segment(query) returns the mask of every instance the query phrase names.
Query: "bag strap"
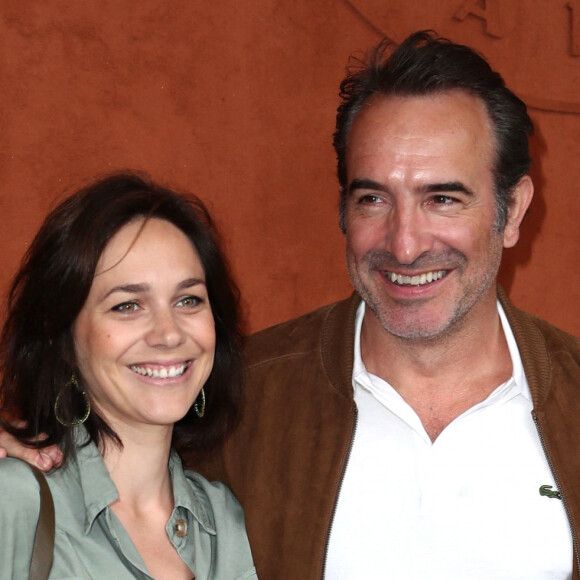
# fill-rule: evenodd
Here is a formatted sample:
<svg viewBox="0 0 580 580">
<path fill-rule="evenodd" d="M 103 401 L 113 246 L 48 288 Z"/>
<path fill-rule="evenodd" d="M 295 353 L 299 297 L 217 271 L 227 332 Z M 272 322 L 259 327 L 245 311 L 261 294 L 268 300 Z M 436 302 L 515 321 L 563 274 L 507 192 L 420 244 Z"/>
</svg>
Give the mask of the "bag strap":
<svg viewBox="0 0 580 580">
<path fill-rule="evenodd" d="M 48 579 L 53 560 L 55 533 L 55 518 L 54 505 L 52 495 L 43 472 L 34 466 L 30 466 L 39 484 L 40 490 L 40 511 L 35 536 L 29 572 L 29 580 L 44 580 Z"/>
</svg>

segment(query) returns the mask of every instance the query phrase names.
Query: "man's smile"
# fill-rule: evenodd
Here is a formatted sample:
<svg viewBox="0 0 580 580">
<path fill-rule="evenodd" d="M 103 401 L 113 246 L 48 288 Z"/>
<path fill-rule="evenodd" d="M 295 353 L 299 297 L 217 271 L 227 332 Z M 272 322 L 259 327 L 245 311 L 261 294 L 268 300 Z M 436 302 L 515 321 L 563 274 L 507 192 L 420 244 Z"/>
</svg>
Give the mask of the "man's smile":
<svg viewBox="0 0 580 580">
<path fill-rule="evenodd" d="M 443 278 L 449 271 L 447 270 L 437 270 L 411 276 L 399 274 L 387 271 L 384 273 L 388 280 L 400 286 L 420 286 L 428 284 Z"/>
</svg>

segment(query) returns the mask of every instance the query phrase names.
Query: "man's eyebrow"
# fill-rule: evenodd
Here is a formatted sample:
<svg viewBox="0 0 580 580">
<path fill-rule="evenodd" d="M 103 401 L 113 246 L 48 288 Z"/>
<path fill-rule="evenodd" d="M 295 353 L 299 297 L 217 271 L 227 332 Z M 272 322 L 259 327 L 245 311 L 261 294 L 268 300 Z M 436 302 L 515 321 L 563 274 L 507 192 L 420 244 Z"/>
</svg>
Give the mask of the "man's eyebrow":
<svg viewBox="0 0 580 580">
<path fill-rule="evenodd" d="M 104 299 L 117 292 L 122 293 L 136 294 L 146 292 L 150 289 L 150 285 L 143 283 L 137 283 L 135 284 L 126 284 L 113 287 L 104 295 L 103 299 Z M 177 287 L 178 290 L 182 290 L 196 286 L 201 284 L 205 285 L 205 280 L 200 278 L 188 278 L 179 283 Z"/>
<path fill-rule="evenodd" d="M 423 185 L 417 189 L 418 193 L 435 193 L 458 192 L 462 192 L 470 196 L 474 195 L 472 190 L 459 181 L 450 181 L 452 182 L 430 183 Z M 356 178 L 348 185 L 348 192 L 351 193 L 356 190 L 364 189 L 386 193 L 388 192 L 388 188 L 384 185 L 371 179 L 363 178 Z"/>
<path fill-rule="evenodd" d="M 359 189 L 367 189 L 387 193 L 388 189 L 382 184 L 373 180 L 365 178 L 357 178 L 350 183 L 348 187 L 348 193 L 352 192 Z"/>
<path fill-rule="evenodd" d="M 427 184 L 421 187 L 419 191 L 423 193 L 434 193 L 457 192 L 462 192 L 470 196 L 474 195 L 473 191 L 460 182 L 447 182 Z"/>
</svg>

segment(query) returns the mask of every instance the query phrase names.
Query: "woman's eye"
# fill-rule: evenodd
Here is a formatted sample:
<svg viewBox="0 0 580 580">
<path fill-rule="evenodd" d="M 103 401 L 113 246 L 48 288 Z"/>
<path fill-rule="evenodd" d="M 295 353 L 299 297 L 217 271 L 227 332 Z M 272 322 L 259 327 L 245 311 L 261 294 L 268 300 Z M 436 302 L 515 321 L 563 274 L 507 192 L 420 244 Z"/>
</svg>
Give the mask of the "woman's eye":
<svg viewBox="0 0 580 580">
<path fill-rule="evenodd" d="M 195 296 L 188 296 L 181 299 L 177 302 L 177 306 L 189 308 L 192 308 L 198 306 L 204 301 L 200 298 Z"/>
<path fill-rule="evenodd" d="M 125 302 L 114 306 L 111 310 L 116 312 L 125 313 L 129 313 L 137 311 L 139 308 L 139 304 L 133 300 L 129 302 Z"/>
</svg>

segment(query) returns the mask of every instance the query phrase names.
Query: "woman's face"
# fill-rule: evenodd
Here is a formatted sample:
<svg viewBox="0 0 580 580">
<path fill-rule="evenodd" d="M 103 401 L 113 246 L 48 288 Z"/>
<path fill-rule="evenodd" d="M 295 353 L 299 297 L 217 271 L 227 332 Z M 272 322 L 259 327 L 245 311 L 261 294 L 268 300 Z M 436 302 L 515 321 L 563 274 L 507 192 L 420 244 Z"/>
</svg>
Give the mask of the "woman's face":
<svg viewBox="0 0 580 580">
<path fill-rule="evenodd" d="M 110 241 L 101 255 L 88 297 L 73 326 L 73 336 L 79 369 L 92 401 L 104 419 L 121 435 L 125 426 L 139 428 L 145 425 L 170 426 L 184 416 L 195 400 L 212 369 L 215 345 L 215 327 L 205 283 L 205 276 L 198 254 L 187 237 L 171 223 L 158 219 L 150 219 L 143 228 L 143 219 L 125 225 Z"/>
</svg>

